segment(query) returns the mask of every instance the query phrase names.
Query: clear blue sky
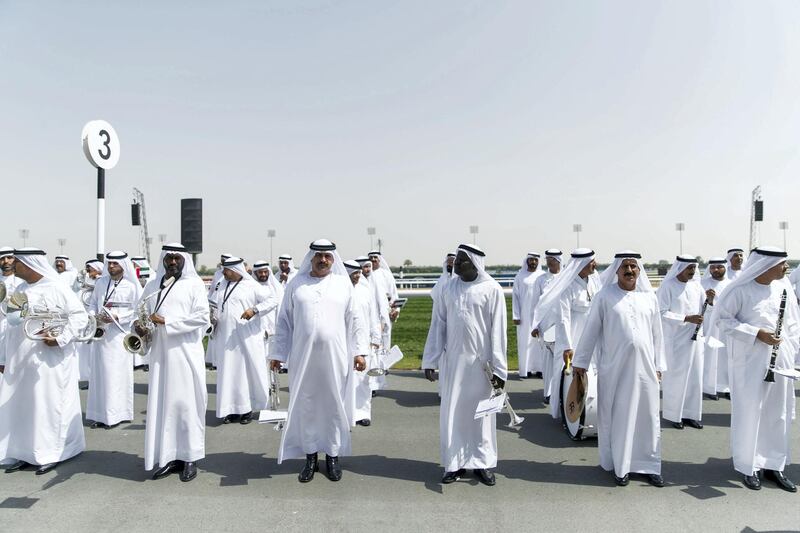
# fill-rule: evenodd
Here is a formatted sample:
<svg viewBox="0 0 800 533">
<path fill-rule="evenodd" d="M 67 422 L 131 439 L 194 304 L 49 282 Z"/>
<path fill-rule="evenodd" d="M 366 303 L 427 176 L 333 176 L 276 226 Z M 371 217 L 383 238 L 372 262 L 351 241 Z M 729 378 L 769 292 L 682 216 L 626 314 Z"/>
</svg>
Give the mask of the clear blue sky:
<svg viewBox="0 0 800 533">
<path fill-rule="evenodd" d="M 789 221 L 789 254 L 800 248 L 800 219 L 797 215 L 800 121 L 800 3 L 760 1 L 407 1 L 99 2 L 0 1 L 0 168 L 5 186 L 0 244 L 22 245 L 17 229 L 30 228 L 32 243 L 57 253 L 57 238 L 67 238 L 66 252 L 81 261 L 93 254 L 95 236 L 95 174 L 80 150 L 80 130 L 88 120 L 102 118 L 114 124 L 122 144 L 120 164 L 108 174 L 107 248 L 137 251 L 137 233 L 128 220 L 132 186 L 145 192 L 151 235 L 179 239 L 179 198 L 205 198 L 205 251 L 199 262 L 211 265 L 220 251 L 230 251 L 251 260 L 270 256 L 266 229 L 276 228 L 275 255 L 287 251 L 301 258 L 309 241 L 324 236 L 338 243 L 346 258 L 368 251 L 367 226 L 376 227 L 390 263 L 435 264 L 460 241 L 470 241 L 469 225 L 479 225 L 478 243 L 486 249 L 489 263 L 519 262 L 528 250 L 575 247 L 572 224 L 583 223 L 582 242 L 607 259 L 619 248 L 639 248 L 648 260 L 671 259 L 679 250 L 675 222 L 685 222 L 684 251 L 708 257 L 735 245 L 747 246 L 750 190 L 762 184 L 766 209 L 761 242 L 783 245 L 778 221 Z"/>
</svg>

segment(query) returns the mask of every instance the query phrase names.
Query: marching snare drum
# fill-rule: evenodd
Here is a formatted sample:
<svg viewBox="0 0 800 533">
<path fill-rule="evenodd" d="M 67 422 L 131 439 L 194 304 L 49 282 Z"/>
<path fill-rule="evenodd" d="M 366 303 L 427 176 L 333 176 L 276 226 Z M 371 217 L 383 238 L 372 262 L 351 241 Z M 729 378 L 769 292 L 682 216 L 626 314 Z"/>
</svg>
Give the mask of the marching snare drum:
<svg viewBox="0 0 800 533">
<path fill-rule="evenodd" d="M 586 372 L 584 380 L 577 380 L 574 372 L 566 373 L 566 367 L 561 374 L 560 400 L 562 419 L 567 432 L 571 439 L 575 441 L 597 437 L 597 376 L 594 368 L 589 368 Z"/>
</svg>

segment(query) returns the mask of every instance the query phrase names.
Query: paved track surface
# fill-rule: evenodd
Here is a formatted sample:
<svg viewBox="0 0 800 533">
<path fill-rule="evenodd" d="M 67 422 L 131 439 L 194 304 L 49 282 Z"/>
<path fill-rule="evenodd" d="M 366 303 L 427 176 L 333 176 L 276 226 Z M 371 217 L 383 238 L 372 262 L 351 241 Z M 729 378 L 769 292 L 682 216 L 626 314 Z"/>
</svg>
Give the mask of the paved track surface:
<svg viewBox="0 0 800 533">
<path fill-rule="evenodd" d="M 732 466 L 728 444 L 730 404 L 725 400 L 704 402 L 705 430 L 663 428 L 663 474 L 669 486 L 657 489 L 634 477 L 626 488 L 615 487 L 611 475 L 599 467 L 595 441 L 572 443 L 542 406 L 541 380 L 510 380 L 509 385 L 515 407 L 526 419 L 520 431 L 506 429 L 507 415 L 498 416 L 499 461 L 496 487 L 483 486 L 470 476 L 453 485 L 441 486 L 438 445 L 438 399 L 435 385 L 428 383 L 419 372 L 395 372 L 388 377 L 389 388 L 373 401 L 373 426 L 353 429 L 354 457 L 343 458 L 344 477 L 334 484 L 320 472 L 310 484 L 298 484 L 297 477 L 303 461 L 275 462 L 280 435 L 270 425 L 223 425 L 214 417 L 215 373 L 208 372 L 207 455 L 194 482 L 181 483 L 176 475 L 154 482 L 142 466 L 147 374 L 136 372 L 135 421 L 110 430 L 86 428 L 87 451 L 43 477 L 28 471 L 0 475 L 0 531 L 170 531 L 174 530 L 253 531 L 533 531 L 800 531 L 800 495 L 783 492 L 767 481 L 759 493 L 744 488 Z M 792 464 L 785 473 L 800 482 L 800 467 Z M 795 450 L 800 442 L 800 432 L 795 424 L 791 441 Z"/>
</svg>

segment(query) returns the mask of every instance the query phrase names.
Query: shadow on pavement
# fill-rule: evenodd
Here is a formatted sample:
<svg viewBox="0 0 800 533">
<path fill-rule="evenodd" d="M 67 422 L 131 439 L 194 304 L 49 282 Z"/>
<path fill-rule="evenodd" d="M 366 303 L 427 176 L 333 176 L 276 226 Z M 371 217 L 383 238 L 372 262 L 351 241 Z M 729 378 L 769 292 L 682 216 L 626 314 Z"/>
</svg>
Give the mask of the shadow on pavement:
<svg viewBox="0 0 800 533">
<path fill-rule="evenodd" d="M 438 394 L 435 389 L 430 392 L 409 391 L 385 389 L 378 391 L 376 398 L 383 397 L 395 401 L 399 406 L 406 407 L 415 407 L 438 406 L 440 402 Z M 434 387 L 436 384 L 430 384 Z"/>
<path fill-rule="evenodd" d="M 56 475 L 44 483 L 42 490 L 47 490 L 52 487 L 69 480 L 74 474 L 94 474 L 131 481 L 142 482 L 148 479 L 152 475 L 144 470 L 144 461 L 142 457 L 124 452 L 89 450 L 77 456 L 58 465 L 54 471 Z"/>
<path fill-rule="evenodd" d="M 597 438 L 580 441 L 572 441 L 563 428 L 560 420 L 556 420 L 546 413 L 531 413 L 517 412 L 525 419 L 520 428 L 516 430 L 508 427 L 509 417 L 505 412 L 497 415 L 497 430 L 517 433 L 519 437 L 539 446 L 552 448 L 597 447 Z"/>
<path fill-rule="evenodd" d="M 220 487 L 247 485 L 251 479 L 266 479 L 277 475 L 298 474 L 304 463 L 300 461 L 292 461 L 279 465 L 274 457 L 268 457 L 261 454 L 256 454 L 241 452 L 210 453 L 198 464 L 201 470 L 220 475 Z M 297 463 L 296 471 L 293 463 Z"/>
<path fill-rule="evenodd" d="M 423 483 L 427 489 L 438 493 L 442 493 L 440 481 L 443 472 L 440 466 L 436 463 L 401 458 L 397 458 L 374 455 L 367 455 L 343 458 L 342 463 L 343 470 L 352 472 L 356 474 Z M 298 461 L 298 473 L 302 465 Z"/>
</svg>

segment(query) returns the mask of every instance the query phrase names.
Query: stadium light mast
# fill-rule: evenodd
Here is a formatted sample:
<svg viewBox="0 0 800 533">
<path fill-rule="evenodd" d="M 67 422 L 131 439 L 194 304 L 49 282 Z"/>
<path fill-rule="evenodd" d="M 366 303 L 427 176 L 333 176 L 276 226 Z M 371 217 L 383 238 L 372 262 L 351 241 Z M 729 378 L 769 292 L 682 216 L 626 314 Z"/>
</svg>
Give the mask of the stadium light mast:
<svg viewBox="0 0 800 533">
<path fill-rule="evenodd" d="M 576 244 L 577 242 L 576 248 L 580 248 L 580 234 L 582 231 L 582 224 L 573 224 L 573 230 L 576 234 Z"/>
<path fill-rule="evenodd" d="M 676 223 L 675 228 L 677 232 L 678 230 L 679 236 L 679 254 L 683 255 L 682 254 L 683 252 L 682 241 L 682 236 L 683 232 L 685 229 L 685 224 L 683 223 Z"/>
<path fill-rule="evenodd" d="M 759 225 L 756 223 L 763 221 L 763 201 L 761 191 L 761 187 L 757 186 L 752 192 L 750 224 L 750 233 L 749 250 L 754 249 L 758 244 Z"/>
<path fill-rule="evenodd" d="M 477 235 L 479 231 L 479 227 L 477 225 L 469 226 L 469 230 L 473 237 L 473 244 L 477 244 Z"/>
</svg>

